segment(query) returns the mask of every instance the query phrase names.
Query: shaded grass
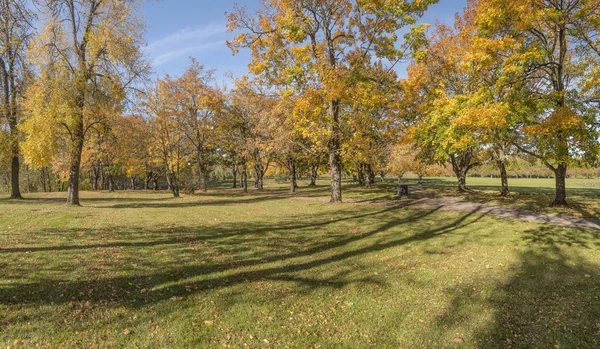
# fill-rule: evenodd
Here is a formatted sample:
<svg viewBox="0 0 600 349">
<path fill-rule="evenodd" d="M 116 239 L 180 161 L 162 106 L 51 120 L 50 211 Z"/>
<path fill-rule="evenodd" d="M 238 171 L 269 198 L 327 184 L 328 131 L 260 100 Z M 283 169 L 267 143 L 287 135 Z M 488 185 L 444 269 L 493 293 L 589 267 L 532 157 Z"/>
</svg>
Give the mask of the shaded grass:
<svg viewBox="0 0 600 349">
<path fill-rule="evenodd" d="M 27 201 L 0 201 L 0 346 L 53 347 L 309 347 L 460 347 L 495 348 L 598 347 L 600 343 L 600 237 L 597 231 L 560 228 L 486 217 L 475 212 L 413 211 L 401 207 L 360 203 L 328 205 L 326 187 L 309 188 L 309 199 L 287 198 L 274 182 L 265 195 L 226 190 L 173 200 L 167 193 L 130 192 L 110 193 L 82 193 L 84 207 L 68 207 L 56 203 L 62 194 L 31 195 Z M 388 195 L 386 185 L 370 189 L 351 188 L 346 197 L 369 199 Z"/>
</svg>

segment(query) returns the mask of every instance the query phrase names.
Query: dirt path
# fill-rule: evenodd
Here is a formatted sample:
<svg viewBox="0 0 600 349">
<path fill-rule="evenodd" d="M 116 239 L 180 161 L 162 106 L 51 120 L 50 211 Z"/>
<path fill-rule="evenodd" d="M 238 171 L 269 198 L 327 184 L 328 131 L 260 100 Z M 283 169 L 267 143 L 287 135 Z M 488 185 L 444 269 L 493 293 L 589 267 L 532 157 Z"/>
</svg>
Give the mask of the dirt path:
<svg viewBox="0 0 600 349">
<path fill-rule="evenodd" d="M 503 218 L 513 219 L 549 225 L 600 230 L 600 219 L 575 217 L 535 212 L 521 209 L 474 202 L 465 201 L 461 199 L 452 197 L 427 196 L 405 203 L 406 207 L 428 210 L 437 209 L 448 211 L 473 212 Z"/>
<path fill-rule="evenodd" d="M 459 198 L 443 196 L 438 196 L 426 191 L 413 189 L 411 193 L 411 200 L 381 200 L 371 201 L 347 199 L 343 201 L 349 203 L 364 203 L 368 202 L 377 204 L 390 205 L 398 205 L 413 209 L 430 210 L 437 209 L 445 211 L 470 212 L 488 215 L 498 217 L 551 225 L 556 226 L 600 230 L 600 219 L 590 218 L 585 218 L 545 213 L 535 212 L 517 208 L 465 201 Z M 310 200 L 327 202 L 329 198 L 324 198 L 283 194 L 277 194 L 277 196 L 286 197 L 304 200 Z"/>
</svg>

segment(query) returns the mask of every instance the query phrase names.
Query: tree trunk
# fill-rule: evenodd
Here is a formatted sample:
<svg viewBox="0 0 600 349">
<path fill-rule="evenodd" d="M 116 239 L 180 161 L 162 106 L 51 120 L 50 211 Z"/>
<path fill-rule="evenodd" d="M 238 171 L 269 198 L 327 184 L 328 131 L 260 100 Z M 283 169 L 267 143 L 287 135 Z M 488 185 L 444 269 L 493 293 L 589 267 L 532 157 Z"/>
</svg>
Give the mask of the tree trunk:
<svg viewBox="0 0 600 349">
<path fill-rule="evenodd" d="M 180 197 L 179 190 L 179 188 L 177 182 L 176 174 L 171 171 L 167 165 L 166 167 L 166 174 L 167 184 L 172 193 L 175 198 Z"/>
<path fill-rule="evenodd" d="M 466 177 L 467 177 L 465 172 L 462 172 L 458 174 L 458 191 L 461 192 L 467 192 L 468 190 L 467 186 L 466 185 Z"/>
<path fill-rule="evenodd" d="M 318 176 L 318 166 L 316 165 L 312 165 L 311 170 L 311 179 L 310 186 L 316 186 L 316 184 Z"/>
<path fill-rule="evenodd" d="M 134 190 L 135 190 L 135 176 L 136 175 L 132 176 L 130 180 L 131 184 L 131 189 Z"/>
<path fill-rule="evenodd" d="M 290 174 L 290 192 L 295 194 L 297 186 L 296 169 L 295 162 L 294 158 L 292 156 L 288 157 L 288 167 Z"/>
<path fill-rule="evenodd" d="M 497 161 L 497 164 L 499 168 L 501 181 L 501 190 L 500 194 L 503 198 L 509 195 L 508 176 L 506 168 L 505 163 L 504 161 Z"/>
<path fill-rule="evenodd" d="M 40 182 L 43 192 L 47 192 L 46 178 L 45 173 L 45 168 L 41 168 L 40 171 Z"/>
<path fill-rule="evenodd" d="M 566 185 L 567 163 L 561 163 L 554 169 L 555 181 L 555 199 L 552 205 L 555 206 L 567 206 L 566 195 Z"/>
<path fill-rule="evenodd" d="M 357 178 L 359 185 L 364 185 L 366 184 L 364 172 L 364 163 L 361 162 L 357 164 Z"/>
<path fill-rule="evenodd" d="M 257 190 L 262 191 L 264 188 L 264 171 L 265 173 L 264 167 L 261 163 L 257 163 L 254 168 L 255 168 L 255 172 L 256 178 L 255 185 L 257 189 Z"/>
<path fill-rule="evenodd" d="M 232 171 L 233 183 L 232 188 L 235 189 L 237 188 L 237 164 L 234 162 L 232 165 Z"/>
<path fill-rule="evenodd" d="M 453 155 L 450 157 L 453 171 L 458 179 L 458 192 L 465 192 L 469 191 L 466 185 L 467 174 L 470 169 L 473 165 L 471 162 L 472 154 L 470 150 L 465 151 L 457 156 Z"/>
<path fill-rule="evenodd" d="M 248 187 L 247 166 L 245 162 L 245 160 L 242 165 L 241 182 L 243 189 L 245 193 L 248 193 Z"/>
<path fill-rule="evenodd" d="M 158 179 L 159 179 L 158 175 L 154 174 L 156 175 L 153 175 L 153 189 L 154 191 L 158 191 L 159 190 Z"/>
<path fill-rule="evenodd" d="M 114 192 L 115 190 L 115 186 L 114 179 L 113 175 L 109 173 L 107 180 L 108 180 L 108 188 L 109 192 Z"/>
<path fill-rule="evenodd" d="M 11 166 L 11 194 L 10 198 L 13 199 L 22 199 L 22 196 L 20 192 L 19 181 L 19 169 L 20 171 L 19 156 L 17 155 L 12 157 Z"/>
<path fill-rule="evenodd" d="M 200 188 L 202 192 L 207 192 L 208 178 L 208 167 L 205 160 L 203 156 L 203 147 L 199 146 L 196 150 L 197 151 L 198 173 L 200 184 Z"/>
<path fill-rule="evenodd" d="M 76 137 L 75 140 L 71 155 L 69 175 L 68 184 L 67 205 L 80 205 L 79 190 L 79 183 L 81 158 L 83 147 L 83 125 L 81 122 L 80 127 L 80 131 Z"/>
<path fill-rule="evenodd" d="M 365 186 L 369 187 L 375 184 L 375 174 L 372 168 L 371 164 L 366 164 L 365 167 Z"/>
</svg>

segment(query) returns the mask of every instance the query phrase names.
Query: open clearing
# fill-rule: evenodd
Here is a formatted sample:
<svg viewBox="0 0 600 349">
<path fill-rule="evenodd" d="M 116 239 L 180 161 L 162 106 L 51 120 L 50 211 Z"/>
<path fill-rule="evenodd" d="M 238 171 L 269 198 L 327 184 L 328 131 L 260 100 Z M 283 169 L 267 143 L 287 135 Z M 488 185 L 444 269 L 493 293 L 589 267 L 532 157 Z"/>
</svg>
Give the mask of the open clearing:
<svg viewBox="0 0 600 349">
<path fill-rule="evenodd" d="M 551 226 L 482 215 L 476 212 L 455 212 L 439 210 L 412 210 L 401 205 L 378 205 L 368 201 L 387 199 L 393 183 L 365 189 L 348 186 L 345 196 L 355 202 L 336 205 L 326 204 L 327 186 L 299 189 L 303 200 L 282 195 L 284 189 L 273 182 L 265 195 L 223 189 L 173 200 L 168 193 L 138 192 L 82 193 L 84 208 L 63 206 L 63 194 L 30 194 L 25 201 L 0 200 L 0 347 L 232 347 L 365 347 L 596 348 L 600 346 L 600 231 Z M 582 188 L 577 202 L 598 194 L 598 189 Z M 436 194 L 447 189 L 435 187 Z M 524 196 L 517 188 L 514 195 Z"/>
</svg>

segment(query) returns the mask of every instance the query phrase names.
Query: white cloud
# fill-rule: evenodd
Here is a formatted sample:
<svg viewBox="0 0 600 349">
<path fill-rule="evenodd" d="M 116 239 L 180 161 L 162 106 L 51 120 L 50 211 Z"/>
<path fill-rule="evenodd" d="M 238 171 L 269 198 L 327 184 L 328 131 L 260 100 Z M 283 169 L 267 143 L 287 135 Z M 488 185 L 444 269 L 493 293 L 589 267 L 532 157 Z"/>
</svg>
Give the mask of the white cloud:
<svg viewBox="0 0 600 349">
<path fill-rule="evenodd" d="M 174 50 L 170 50 L 169 52 L 156 56 L 153 60 L 153 66 L 159 66 L 175 59 L 180 58 L 193 53 L 214 48 L 223 46 L 225 42 L 221 41 L 214 41 L 198 45 Z"/>
<path fill-rule="evenodd" d="M 202 27 L 191 29 L 182 29 L 150 43 L 144 50 L 153 58 L 153 62 L 155 66 L 159 66 L 173 60 L 196 52 L 214 48 L 225 45 L 225 39 L 222 35 L 228 32 L 224 23 L 213 23 Z M 218 38 L 224 38 L 219 41 Z"/>
</svg>

